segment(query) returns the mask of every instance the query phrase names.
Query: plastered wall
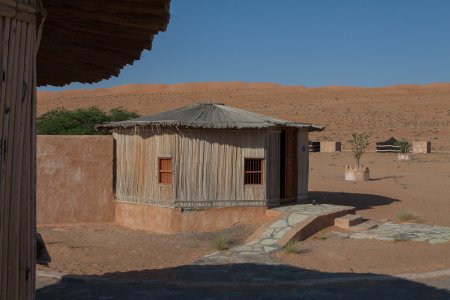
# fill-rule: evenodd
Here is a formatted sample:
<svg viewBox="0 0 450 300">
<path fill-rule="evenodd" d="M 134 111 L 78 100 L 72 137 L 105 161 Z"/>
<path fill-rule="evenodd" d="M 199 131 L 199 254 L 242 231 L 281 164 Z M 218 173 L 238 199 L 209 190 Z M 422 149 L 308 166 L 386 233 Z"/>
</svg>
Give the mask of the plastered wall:
<svg viewBox="0 0 450 300">
<path fill-rule="evenodd" d="M 38 136 L 37 141 L 37 224 L 56 224 L 113 222 L 115 209 L 114 205 L 113 184 L 113 140 L 111 136 Z"/>
</svg>

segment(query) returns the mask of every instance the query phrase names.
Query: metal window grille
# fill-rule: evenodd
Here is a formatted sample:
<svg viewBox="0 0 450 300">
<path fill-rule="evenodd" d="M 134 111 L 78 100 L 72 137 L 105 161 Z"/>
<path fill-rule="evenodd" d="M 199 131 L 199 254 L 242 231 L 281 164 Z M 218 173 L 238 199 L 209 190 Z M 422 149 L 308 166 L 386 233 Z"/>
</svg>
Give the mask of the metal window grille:
<svg viewBox="0 0 450 300">
<path fill-rule="evenodd" d="M 245 165 L 244 184 L 247 185 L 261 185 L 263 176 L 262 159 L 245 159 Z"/>
<path fill-rule="evenodd" d="M 170 158 L 160 158 L 159 161 L 159 183 L 162 184 L 168 184 L 168 185 L 172 184 L 172 159 Z"/>
</svg>

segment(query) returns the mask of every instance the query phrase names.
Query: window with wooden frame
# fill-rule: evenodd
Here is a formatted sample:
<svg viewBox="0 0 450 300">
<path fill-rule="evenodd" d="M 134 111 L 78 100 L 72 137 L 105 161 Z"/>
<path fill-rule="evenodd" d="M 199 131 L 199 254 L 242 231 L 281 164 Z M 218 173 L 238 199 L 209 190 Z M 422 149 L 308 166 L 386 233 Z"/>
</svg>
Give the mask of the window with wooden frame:
<svg viewBox="0 0 450 300">
<path fill-rule="evenodd" d="M 253 159 L 246 158 L 244 161 L 244 184 L 247 185 L 262 185 L 263 179 L 263 159 Z"/>
<path fill-rule="evenodd" d="M 170 158 L 159 158 L 159 183 L 162 184 L 171 185 L 172 183 L 172 159 Z"/>
</svg>

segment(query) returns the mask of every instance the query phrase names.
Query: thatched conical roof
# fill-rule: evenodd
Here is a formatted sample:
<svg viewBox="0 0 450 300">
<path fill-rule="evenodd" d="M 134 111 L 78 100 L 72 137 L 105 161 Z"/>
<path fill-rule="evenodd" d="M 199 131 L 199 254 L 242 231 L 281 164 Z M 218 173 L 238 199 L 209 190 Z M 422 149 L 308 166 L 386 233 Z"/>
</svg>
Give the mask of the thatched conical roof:
<svg viewBox="0 0 450 300">
<path fill-rule="evenodd" d="M 109 123 L 97 126 L 98 130 L 123 128 L 144 127 L 203 128 L 208 129 L 259 129 L 283 127 L 300 128 L 306 128 L 310 131 L 322 131 L 324 127 L 308 124 L 289 121 L 275 118 L 236 108 L 227 106 L 223 104 L 207 103 L 200 103 L 164 112 L 149 116 L 138 118 L 126 121 Z"/>
<path fill-rule="evenodd" d="M 49 85 L 60 86 L 74 82 L 93 83 L 113 76 L 117 76 L 122 68 L 140 58 L 141 52 L 145 49 L 150 49 L 155 35 L 161 31 L 165 31 L 170 18 L 169 11 L 170 0 L 42 0 L 44 8 L 47 12 L 42 35 L 41 43 L 37 58 L 38 86 Z"/>
</svg>

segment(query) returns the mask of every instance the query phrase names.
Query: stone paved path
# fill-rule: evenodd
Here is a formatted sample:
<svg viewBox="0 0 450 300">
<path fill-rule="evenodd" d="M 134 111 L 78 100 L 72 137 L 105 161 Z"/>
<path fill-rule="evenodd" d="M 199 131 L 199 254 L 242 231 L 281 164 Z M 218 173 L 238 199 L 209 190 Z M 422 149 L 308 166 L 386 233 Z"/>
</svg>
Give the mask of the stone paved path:
<svg viewBox="0 0 450 300">
<path fill-rule="evenodd" d="M 299 223 L 306 221 L 309 217 L 322 215 L 342 210 L 349 210 L 353 207 L 324 204 L 317 205 L 307 204 L 299 204 L 275 208 L 274 210 L 278 211 L 281 217 L 275 219 L 260 236 L 254 239 L 242 246 L 232 248 L 227 251 L 216 252 L 206 256 L 194 263 L 199 264 L 217 264 L 240 263 L 254 263 L 275 264 L 268 254 L 278 250 L 282 247 L 278 242 L 282 238 Z"/>
<path fill-rule="evenodd" d="M 392 241 L 420 241 L 434 244 L 437 243 L 445 243 L 450 241 L 450 227 L 434 226 L 430 225 L 407 223 L 409 224 L 397 224 L 390 222 L 386 222 L 373 229 L 351 234 L 347 234 L 348 237 L 356 239 L 374 239 Z"/>
</svg>

